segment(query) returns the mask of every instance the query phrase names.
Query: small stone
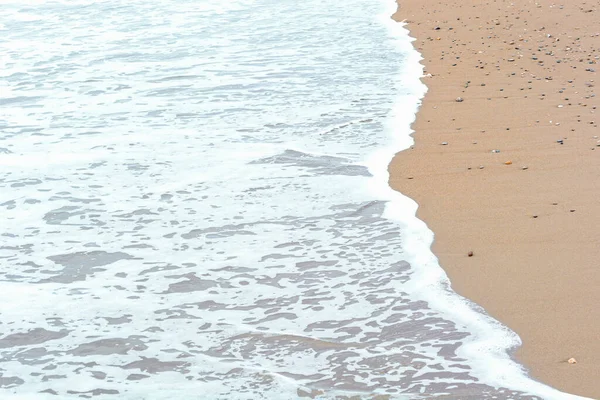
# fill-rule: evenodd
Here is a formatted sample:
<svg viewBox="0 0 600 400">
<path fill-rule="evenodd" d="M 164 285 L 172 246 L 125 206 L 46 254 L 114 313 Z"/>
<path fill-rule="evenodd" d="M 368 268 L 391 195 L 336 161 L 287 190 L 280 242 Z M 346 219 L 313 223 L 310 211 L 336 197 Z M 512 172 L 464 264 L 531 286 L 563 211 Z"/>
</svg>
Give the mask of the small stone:
<svg viewBox="0 0 600 400">
<path fill-rule="evenodd" d="M 468 253 L 468 257 L 472 257 L 474 255 L 473 251 L 469 251 Z"/>
<path fill-rule="evenodd" d="M 442 142 L 441 145 L 445 145 L 444 146 L 448 145 L 448 142 Z"/>
<path fill-rule="evenodd" d="M 577 362 L 578 361 L 574 358 L 570 358 L 566 361 L 570 364 L 576 364 Z"/>
<path fill-rule="evenodd" d="M 495 153 L 500 153 L 500 150 L 495 149 L 490 152 L 497 154 Z"/>
<path fill-rule="evenodd" d="M 560 140 L 557 140 L 556 142 L 562 145 L 564 144 L 564 142 L 561 138 Z"/>
<path fill-rule="evenodd" d="M 455 101 L 458 102 L 462 102 L 465 100 L 461 97 L 457 97 Z"/>
<path fill-rule="evenodd" d="M 534 219 L 538 218 L 538 215 L 534 215 L 532 216 Z"/>
<path fill-rule="evenodd" d="M 522 169 L 522 170 L 526 170 L 529 168 L 527 166 L 523 166 Z"/>
<path fill-rule="evenodd" d="M 479 169 L 484 169 L 484 167 L 485 166 L 481 165 L 480 164 Z"/>
<path fill-rule="evenodd" d="M 507 165 L 511 165 L 512 163 L 512 161 L 508 160 L 510 161 L 507 161 L 503 164 Z"/>
</svg>

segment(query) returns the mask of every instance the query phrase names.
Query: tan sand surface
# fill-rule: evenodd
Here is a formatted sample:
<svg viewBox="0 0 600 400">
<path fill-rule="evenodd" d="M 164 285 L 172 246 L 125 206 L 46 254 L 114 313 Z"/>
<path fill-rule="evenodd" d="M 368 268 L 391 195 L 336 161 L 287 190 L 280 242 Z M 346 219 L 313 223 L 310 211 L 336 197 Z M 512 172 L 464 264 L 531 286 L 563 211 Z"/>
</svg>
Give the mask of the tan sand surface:
<svg viewBox="0 0 600 400">
<path fill-rule="evenodd" d="M 414 124 L 415 147 L 398 154 L 390 165 L 390 185 L 420 203 L 418 214 L 436 234 L 433 250 L 450 277 L 454 290 L 484 307 L 490 314 L 518 333 L 524 343 L 515 356 L 527 367 L 534 378 L 567 392 L 600 399 L 600 138 L 598 100 L 595 89 L 600 51 L 600 1 L 566 0 L 466 0 L 450 2 L 439 0 L 399 0 L 400 9 L 393 18 L 406 21 L 425 65 L 424 81 L 429 89 Z M 577 364 L 565 362 L 573 356 Z"/>
</svg>

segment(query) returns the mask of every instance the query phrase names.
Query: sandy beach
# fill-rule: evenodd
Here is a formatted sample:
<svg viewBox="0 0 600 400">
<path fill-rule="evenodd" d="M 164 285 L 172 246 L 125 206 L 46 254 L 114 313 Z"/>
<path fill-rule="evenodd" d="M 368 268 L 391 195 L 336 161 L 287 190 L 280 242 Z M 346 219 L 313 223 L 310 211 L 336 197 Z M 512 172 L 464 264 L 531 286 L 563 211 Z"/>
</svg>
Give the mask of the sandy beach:
<svg viewBox="0 0 600 400">
<path fill-rule="evenodd" d="M 400 0 L 396 20 L 406 22 L 425 66 L 424 82 L 429 89 L 414 124 L 415 147 L 398 154 L 390 165 L 391 185 L 420 204 L 418 215 L 435 232 L 434 250 L 457 292 L 482 306 L 488 313 L 518 333 L 524 344 L 515 354 L 534 378 L 569 393 L 600 399 L 600 187 L 600 132 L 595 89 L 600 51 L 600 1 L 573 0 L 568 2 L 539 1 L 469 0 L 450 3 L 430 0 Z"/>
</svg>

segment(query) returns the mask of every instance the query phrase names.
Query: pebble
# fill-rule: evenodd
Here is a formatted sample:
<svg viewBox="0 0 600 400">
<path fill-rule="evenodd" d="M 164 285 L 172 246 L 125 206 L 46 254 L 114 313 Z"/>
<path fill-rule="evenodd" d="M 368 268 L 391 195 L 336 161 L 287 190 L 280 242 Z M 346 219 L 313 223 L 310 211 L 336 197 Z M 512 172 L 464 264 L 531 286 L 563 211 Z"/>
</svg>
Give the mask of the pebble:
<svg viewBox="0 0 600 400">
<path fill-rule="evenodd" d="M 455 101 L 458 102 L 462 102 L 465 100 L 461 97 L 457 97 Z"/>
<path fill-rule="evenodd" d="M 445 145 L 444 146 L 448 145 L 448 142 L 442 142 L 441 145 Z"/>
<path fill-rule="evenodd" d="M 570 358 L 566 361 L 570 364 L 576 364 L 577 362 L 578 361 L 574 358 Z"/>
</svg>

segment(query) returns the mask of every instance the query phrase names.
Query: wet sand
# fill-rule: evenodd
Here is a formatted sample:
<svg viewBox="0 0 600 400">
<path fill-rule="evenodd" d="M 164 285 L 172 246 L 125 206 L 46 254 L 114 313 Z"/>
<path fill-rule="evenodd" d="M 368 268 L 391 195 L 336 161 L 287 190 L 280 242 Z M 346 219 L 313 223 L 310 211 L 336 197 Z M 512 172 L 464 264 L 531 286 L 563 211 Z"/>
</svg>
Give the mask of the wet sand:
<svg viewBox="0 0 600 400">
<path fill-rule="evenodd" d="M 563 391 L 597 399 L 600 395 L 600 140 L 598 101 L 595 95 L 600 43 L 600 2 L 576 0 L 561 2 L 539 1 L 467 0 L 453 3 L 430 0 L 399 0 L 400 8 L 394 19 L 406 21 L 425 65 L 424 81 L 429 89 L 414 124 L 415 147 L 398 154 L 390 165 L 390 185 L 420 203 L 418 214 L 435 233 L 434 250 L 457 292 L 484 307 L 490 314 L 518 333 L 524 344 L 515 354 L 535 378 Z M 576 365 L 566 362 L 575 357 Z"/>
</svg>

